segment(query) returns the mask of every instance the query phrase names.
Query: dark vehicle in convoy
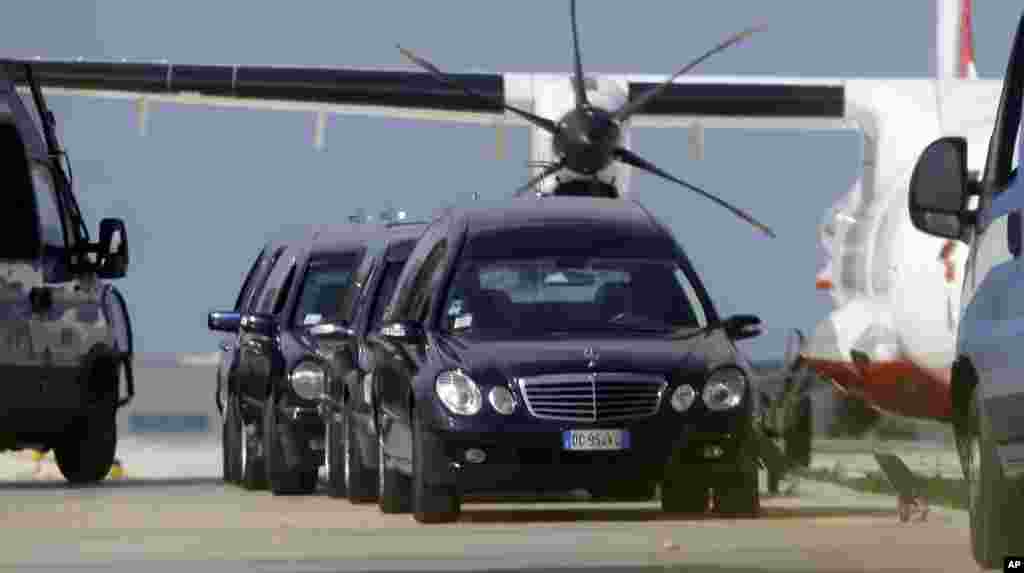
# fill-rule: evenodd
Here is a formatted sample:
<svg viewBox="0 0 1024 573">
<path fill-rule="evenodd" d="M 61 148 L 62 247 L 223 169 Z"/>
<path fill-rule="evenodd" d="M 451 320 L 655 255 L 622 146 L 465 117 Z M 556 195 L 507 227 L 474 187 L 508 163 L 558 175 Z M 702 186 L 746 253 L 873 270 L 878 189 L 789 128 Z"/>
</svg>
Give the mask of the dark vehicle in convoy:
<svg viewBox="0 0 1024 573">
<path fill-rule="evenodd" d="M 1021 335 L 1024 331 L 1024 296 L 1021 260 L 1024 251 L 1024 181 L 1019 172 L 1024 143 L 1021 137 L 1021 120 L 1024 109 L 1024 15 L 1015 34 L 984 169 L 979 180 L 967 172 L 967 140 L 961 137 L 944 137 L 927 146 L 912 172 L 909 194 L 909 213 L 914 226 L 925 233 L 966 243 L 970 246 L 960 300 L 960 314 L 951 382 L 953 424 L 963 471 L 967 482 L 973 557 L 984 568 L 997 568 L 1006 556 L 1024 553 L 1024 384 L 1021 377 L 1024 366 Z"/>
<path fill-rule="evenodd" d="M 721 320 L 686 254 L 666 228 L 637 203 L 619 199 L 549 197 L 477 203 L 469 208 L 452 209 L 429 225 L 407 261 L 379 331 L 369 337 L 379 472 L 379 505 L 385 513 L 412 511 L 419 522 L 444 522 L 457 518 L 464 493 L 495 491 L 563 491 L 583 487 L 601 499 L 652 499 L 659 484 L 664 511 L 703 513 L 712 501 L 722 515 L 753 516 L 759 513 L 757 441 L 753 438 L 753 405 L 749 366 L 732 341 L 760 334 L 757 317 L 741 315 Z"/>
<path fill-rule="evenodd" d="M 216 377 L 215 401 L 222 416 L 222 434 L 223 478 L 225 482 L 240 484 L 249 489 L 261 489 L 266 487 L 265 464 L 261 456 L 262 447 L 258 438 L 257 429 L 261 419 L 262 401 L 245 399 L 239 390 L 241 372 L 239 368 L 240 340 L 239 323 L 242 316 L 256 311 L 256 301 L 271 270 L 284 252 L 287 243 L 281 240 L 266 243 L 258 254 L 246 275 L 231 311 L 210 313 L 207 324 L 211 330 L 224 332 L 228 334 L 220 344 L 220 361 Z"/>
<path fill-rule="evenodd" d="M 55 451 L 56 462 L 65 479 L 74 484 L 96 482 L 105 478 L 114 462 L 117 443 L 116 411 L 130 401 L 135 391 L 132 373 L 133 340 L 128 310 L 123 296 L 107 280 L 124 277 L 129 261 L 127 236 L 123 220 L 108 218 L 100 221 L 98 242 L 92 242 L 73 193 L 70 170 L 65 171 L 66 155 L 58 143 L 55 120 L 33 78 L 31 65 L 0 63 L 0 155 L 3 159 L 5 184 L 0 203 L 4 223 L 0 248 L 0 368 L 5 387 L 0 405 L 0 450 L 29 448 Z M 23 101 L 14 84 L 27 84 L 32 95 Z"/>
<path fill-rule="evenodd" d="M 380 327 L 384 310 L 393 293 L 404 264 L 427 224 L 408 222 L 391 224 L 382 235 L 382 241 L 372 243 L 356 273 L 353 287 L 347 295 L 352 299 L 352 317 L 343 317 L 351 332 L 336 337 L 337 345 L 330 356 L 325 358 L 325 368 L 330 375 L 322 401 L 322 411 L 325 418 L 325 465 L 327 469 L 327 494 L 333 497 L 347 497 L 350 501 L 358 503 L 374 501 L 378 495 L 377 452 L 374 425 L 370 355 L 366 343 L 366 335 Z"/>
<path fill-rule="evenodd" d="M 266 246 L 252 266 L 232 311 L 210 312 L 207 325 L 211 330 L 235 333 L 235 342 L 224 343 L 217 399 L 224 404 L 225 436 L 224 442 L 225 478 L 253 489 L 267 487 L 275 494 L 304 494 L 316 489 L 319 467 L 324 464 L 324 404 L 328 386 L 345 362 L 347 342 L 355 333 L 351 326 L 356 309 L 356 273 L 369 253 L 379 251 L 385 230 L 375 226 L 319 227 L 303 237 Z"/>
</svg>

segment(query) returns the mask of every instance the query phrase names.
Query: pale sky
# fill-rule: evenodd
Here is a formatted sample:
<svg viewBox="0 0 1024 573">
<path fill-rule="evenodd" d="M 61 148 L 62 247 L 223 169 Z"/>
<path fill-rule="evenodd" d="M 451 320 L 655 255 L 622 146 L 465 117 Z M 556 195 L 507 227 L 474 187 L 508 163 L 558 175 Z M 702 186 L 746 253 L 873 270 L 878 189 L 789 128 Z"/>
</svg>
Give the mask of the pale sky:
<svg viewBox="0 0 1024 573">
<path fill-rule="evenodd" d="M 487 198 L 507 195 L 527 178 L 525 129 L 507 132 L 505 159 L 496 160 L 494 131 L 468 126 L 350 117 L 332 119 L 324 153 L 312 149 L 312 117 L 301 114 L 163 106 L 152 111 L 147 137 L 138 136 L 133 103 L 61 99 L 53 103 L 75 166 L 77 190 L 93 234 L 102 215 L 127 219 L 134 264 L 120 286 L 130 305 L 140 352 L 208 352 L 216 349 L 216 337 L 205 330 L 205 312 L 231 306 L 243 275 L 268 231 L 281 226 L 342 220 L 360 206 L 374 213 L 393 205 L 418 216 L 444 201 L 477 192 Z M 35 0 L 8 11 L 0 23 L 0 56 L 167 59 L 175 63 L 278 64 L 408 68 L 393 45 L 400 41 L 448 71 L 569 71 L 571 59 L 567 1 L 533 0 L 518 2 L 299 1 L 260 4 L 240 1 L 123 2 L 112 0 Z M 721 314 L 753 312 L 765 321 L 766 335 L 743 344 L 758 359 L 781 355 L 787 328 L 810 329 L 831 310 L 826 296 L 814 290 L 813 279 L 819 263 L 817 227 L 826 209 L 858 176 L 859 136 L 853 132 L 707 131 L 704 161 L 689 160 L 683 130 L 635 130 L 632 148 L 660 166 L 747 209 L 778 232 L 778 240 L 765 239 L 712 203 L 645 174 L 633 174 L 632 192 L 669 224 L 694 260 Z M 865 0 L 856 2 L 777 0 L 769 3 L 738 0 L 601 2 L 578 3 L 584 68 L 591 72 L 669 73 L 732 33 L 759 21 L 768 25 L 763 33 L 700 66 L 697 73 L 838 77 L 925 76 L 929 71 L 930 0 Z M 986 0 L 975 7 L 976 62 L 981 77 L 1002 77 L 1021 6 Z"/>
</svg>

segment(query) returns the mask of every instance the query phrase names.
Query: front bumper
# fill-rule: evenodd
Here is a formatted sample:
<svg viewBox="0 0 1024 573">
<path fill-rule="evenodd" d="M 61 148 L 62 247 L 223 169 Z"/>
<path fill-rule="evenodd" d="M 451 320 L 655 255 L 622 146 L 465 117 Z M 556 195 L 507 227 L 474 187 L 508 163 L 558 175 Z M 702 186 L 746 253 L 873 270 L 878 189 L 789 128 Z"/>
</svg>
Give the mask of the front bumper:
<svg viewBox="0 0 1024 573">
<path fill-rule="evenodd" d="M 749 433 L 736 428 L 732 431 L 707 431 L 692 425 L 685 425 L 673 434 L 665 434 L 659 426 L 651 424 L 636 424 L 624 426 L 603 426 L 607 428 L 625 429 L 630 432 L 630 449 L 621 451 L 568 451 L 563 449 L 561 431 L 508 434 L 504 432 L 476 433 L 425 431 L 424 446 L 428 454 L 422 461 L 425 481 L 434 485 L 453 486 L 464 492 L 515 491 L 557 491 L 619 483 L 661 482 L 667 472 L 733 474 L 737 471 Z M 485 460 L 473 464 L 466 456 L 469 449 L 484 451 Z"/>
</svg>

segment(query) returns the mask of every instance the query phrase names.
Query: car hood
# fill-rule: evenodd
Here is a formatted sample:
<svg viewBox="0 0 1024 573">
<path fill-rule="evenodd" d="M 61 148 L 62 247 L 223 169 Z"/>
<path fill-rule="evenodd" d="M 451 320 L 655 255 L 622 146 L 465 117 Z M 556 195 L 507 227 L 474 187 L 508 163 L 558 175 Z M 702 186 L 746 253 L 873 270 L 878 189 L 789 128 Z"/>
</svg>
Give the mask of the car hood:
<svg viewBox="0 0 1024 573">
<path fill-rule="evenodd" d="M 488 377 L 497 373 L 505 377 L 533 376 L 543 374 L 592 371 L 605 372 L 668 373 L 681 371 L 703 371 L 722 364 L 737 364 L 740 359 L 731 342 L 720 330 L 680 340 L 673 340 L 663 337 L 642 337 L 634 335 L 613 335 L 571 338 L 541 337 L 528 340 L 491 340 L 460 336 L 440 336 L 437 340 L 437 349 L 446 368 L 462 368 L 474 376 Z"/>
</svg>

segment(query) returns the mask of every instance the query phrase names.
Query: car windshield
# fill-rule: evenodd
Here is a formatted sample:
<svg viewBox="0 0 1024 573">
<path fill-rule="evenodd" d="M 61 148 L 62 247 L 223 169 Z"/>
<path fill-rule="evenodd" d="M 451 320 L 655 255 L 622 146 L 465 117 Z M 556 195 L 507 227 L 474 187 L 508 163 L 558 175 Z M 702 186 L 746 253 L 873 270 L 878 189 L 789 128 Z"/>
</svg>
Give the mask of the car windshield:
<svg viewBox="0 0 1024 573">
<path fill-rule="evenodd" d="M 294 317 L 295 323 L 300 326 L 310 326 L 326 322 L 336 321 L 340 318 L 341 304 L 347 289 L 349 288 L 354 270 L 354 261 L 348 260 L 313 261 L 305 275 L 299 300 Z"/>
<path fill-rule="evenodd" d="M 707 323 L 706 313 L 694 288 L 681 267 L 674 261 L 638 259 L 586 259 L 540 258 L 527 260 L 469 260 L 460 265 L 445 304 L 441 328 L 449 332 L 500 333 L 549 333 L 591 331 L 667 332 L 687 327 L 704 327 Z"/>
</svg>

